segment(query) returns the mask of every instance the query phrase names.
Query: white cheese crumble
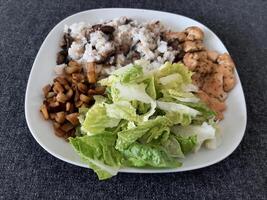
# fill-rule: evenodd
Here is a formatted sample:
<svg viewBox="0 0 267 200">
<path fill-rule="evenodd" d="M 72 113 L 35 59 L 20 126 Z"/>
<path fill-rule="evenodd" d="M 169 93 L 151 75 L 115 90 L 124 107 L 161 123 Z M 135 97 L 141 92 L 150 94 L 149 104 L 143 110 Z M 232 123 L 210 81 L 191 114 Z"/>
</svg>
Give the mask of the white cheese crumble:
<svg viewBox="0 0 267 200">
<path fill-rule="evenodd" d="M 67 33 L 68 33 L 69 29 L 70 31 L 70 33 L 71 37 L 76 38 L 82 38 L 84 36 L 82 32 L 87 26 L 86 25 L 84 22 L 78 22 L 80 23 L 75 23 L 69 26 L 65 25 L 64 28 L 64 32 Z"/>
<path fill-rule="evenodd" d="M 167 50 L 167 42 L 163 41 L 159 41 L 158 43 L 158 47 L 157 50 L 161 53 L 165 53 Z"/>
<path fill-rule="evenodd" d="M 174 50 L 170 47 L 168 47 L 168 43 L 162 39 L 162 33 L 168 30 L 159 22 L 154 21 L 142 23 L 123 17 L 120 18 L 114 19 L 103 23 L 101 27 L 92 26 L 84 23 L 85 22 L 76 23 L 69 26 L 65 26 L 64 32 L 70 34 L 74 41 L 68 50 L 68 54 L 71 59 L 84 63 L 89 62 L 106 63 L 106 65 L 115 65 L 108 70 L 111 71 L 116 68 L 120 67 L 132 62 L 137 59 L 144 59 L 150 62 L 152 68 L 156 68 L 163 64 L 165 61 L 174 62 L 176 55 L 180 52 Z M 103 26 L 112 26 L 114 30 L 110 33 L 101 30 Z"/>
<path fill-rule="evenodd" d="M 83 43 L 74 41 L 71 46 L 68 50 L 68 54 L 70 57 L 71 58 L 74 60 L 79 60 L 81 57 L 83 53 L 84 46 Z"/>
</svg>

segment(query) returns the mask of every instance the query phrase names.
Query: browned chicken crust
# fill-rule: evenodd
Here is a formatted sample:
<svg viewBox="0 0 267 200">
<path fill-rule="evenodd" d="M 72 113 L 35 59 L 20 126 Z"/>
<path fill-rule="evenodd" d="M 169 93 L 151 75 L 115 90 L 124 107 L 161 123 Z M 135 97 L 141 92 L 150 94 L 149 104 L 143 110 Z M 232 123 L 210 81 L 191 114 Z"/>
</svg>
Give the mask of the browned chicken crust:
<svg viewBox="0 0 267 200">
<path fill-rule="evenodd" d="M 216 117 L 219 121 L 223 119 L 223 112 L 226 108 L 225 101 L 227 97 L 227 93 L 233 88 L 236 82 L 234 71 L 235 65 L 229 54 L 225 53 L 220 55 L 218 52 L 205 49 L 203 42 L 204 36 L 204 32 L 198 27 L 193 26 L 187 28 L 182 32 L 169 32 L 166 36 L 167 40 L 178 40 L 180 44 L 183 48 L 184 53 L 185 53 L 182 59 L 183 63 L 194 73 L 192 77 L 193 84 L 195 84 L 200 90 L 197 94 L 201 100 L 205 102 L 209 107 L 217 113 Z"/>
</svg>

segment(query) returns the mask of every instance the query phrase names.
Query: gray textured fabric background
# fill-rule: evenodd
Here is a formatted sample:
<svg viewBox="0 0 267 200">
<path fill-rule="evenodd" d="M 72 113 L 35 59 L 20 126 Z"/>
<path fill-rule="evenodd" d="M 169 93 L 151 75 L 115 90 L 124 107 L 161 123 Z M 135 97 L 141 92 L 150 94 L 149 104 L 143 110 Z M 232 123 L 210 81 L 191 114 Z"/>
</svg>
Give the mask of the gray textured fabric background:
<svg viewBox="0 0 267 200">
<path fill-rule="evenodd" d="M 225 1 L 177 1 L 173 0 L 159 1 L 118 0 L 78 1 L 40 1 L 28 0 L 22 1 L 8 0 L 0 0 L 0 113 L 0 131 L 0 199 L 131 199 L 254 199 L 267 199 L 267 166 L 266 162 L 267 140 L 267 98 L 266 93 L 267 79 L 267 1 L 251 1 L 247 0 Z M 230 52 L 236 64 L 243 86 L 246 98 L 248 115 L 248 121 L 246 133 L 242 142 L 233 154 L 218 164 L 202 169 L 189 172 L 166 174 L 121 174 L 109 180 L 100 182 L 94 173 L 90 170 L 74 166 L 56 159 L 39 146 L 28 130 L 24 115 L 24 97 L 27 81 L 33 62 L 38 50 L 49 31 L 59 22 L 66 17 L 79 11 L 103 7 L 130 7 L 162 10 L 180 14 L 199 20 L 213 30 L 222 40 Z"/>
</svg>

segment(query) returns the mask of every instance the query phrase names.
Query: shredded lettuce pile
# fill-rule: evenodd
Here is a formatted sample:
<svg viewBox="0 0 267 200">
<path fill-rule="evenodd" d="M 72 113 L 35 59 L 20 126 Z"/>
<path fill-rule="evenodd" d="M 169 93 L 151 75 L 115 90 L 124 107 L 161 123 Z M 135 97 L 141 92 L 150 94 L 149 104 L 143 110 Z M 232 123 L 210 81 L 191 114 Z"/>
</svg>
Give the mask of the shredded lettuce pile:
<svg viewBox="0 0 267 200">
<path fill-rule="evenodd" d="M 181 63 L 172 64 L 167 62 L 163 66 L 156 70 L 151 71 L 147 70 L 149 64 L 144 61 L 138 61 L 133 64 L 128 65 L 115 71 L 107 78 L 99 81 L 99 84 L 106 87 L 106 97 L 100 96 L 95 96 L 95 104 L 90 108 L 81 108 L 79 118 L 81 125 L 77 130 L 77 137 L 73 138 L 69 138 L 69 142 L 80 156 L 97 174 L 100 180 L 109 178 L 117 174 L 120 168 L 129 167 L 154 168 L 176 168 L 182 165 L 181 161 L 188 153 L 198 151 L 204 142 L 208 148 L 217 148 L 218 132 L 214 120 L 215 114 L 193 94 L 197 89 L 192 83 L 191 79 L 192 73 Z"/>
</svg>

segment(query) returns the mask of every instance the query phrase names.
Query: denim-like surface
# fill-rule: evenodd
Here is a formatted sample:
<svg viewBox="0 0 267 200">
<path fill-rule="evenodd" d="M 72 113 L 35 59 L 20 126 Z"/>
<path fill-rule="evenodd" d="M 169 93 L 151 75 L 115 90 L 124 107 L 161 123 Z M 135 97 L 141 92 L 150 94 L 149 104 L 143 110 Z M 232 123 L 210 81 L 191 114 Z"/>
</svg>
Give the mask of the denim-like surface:
<svg viewBox="0 0 267 200">
<path fill-rule="evenodd" d="M 267 1 L 251 1 L 247 0 L 225 1 L 209 0 L 205 1 L 145 0 L 103 0 L 93 1 L 69 0 L 40 1 L 28 0 L 21 1 L 9 0 L 0 0 L 0 119 L 0 199 L 111 199 L 222 199 L 226 200 L 241 199 L 267 199 L 267 165 L 266 161 L 267 143 L 267 97 L 266 93 L 267 83 Z M 38 50 L 49 31 L 60 21 L 66 17 L 77 12 L 90 9 L 104 7 L 129 7 L 162 10 L 184 15 L 195 19 L 203 23 L 213 30 L 222 40 L 231 54 L 236 64 L 243 86 L 246 98 L 248 114 L 248 122 L 245 136 L 242 142 L 232 155 L 218 164 L 206 168 L 184 173 L 158 174 L 119 174 L 115 177 L 106 181 L 99 181 L 94 173 L 90 170 L 71 165 L 55 158 L 39 146 L 30 133 L 25 120 L 24 111 L 24 98 L 27 81 L 33 62 Z"/>
</svg>

